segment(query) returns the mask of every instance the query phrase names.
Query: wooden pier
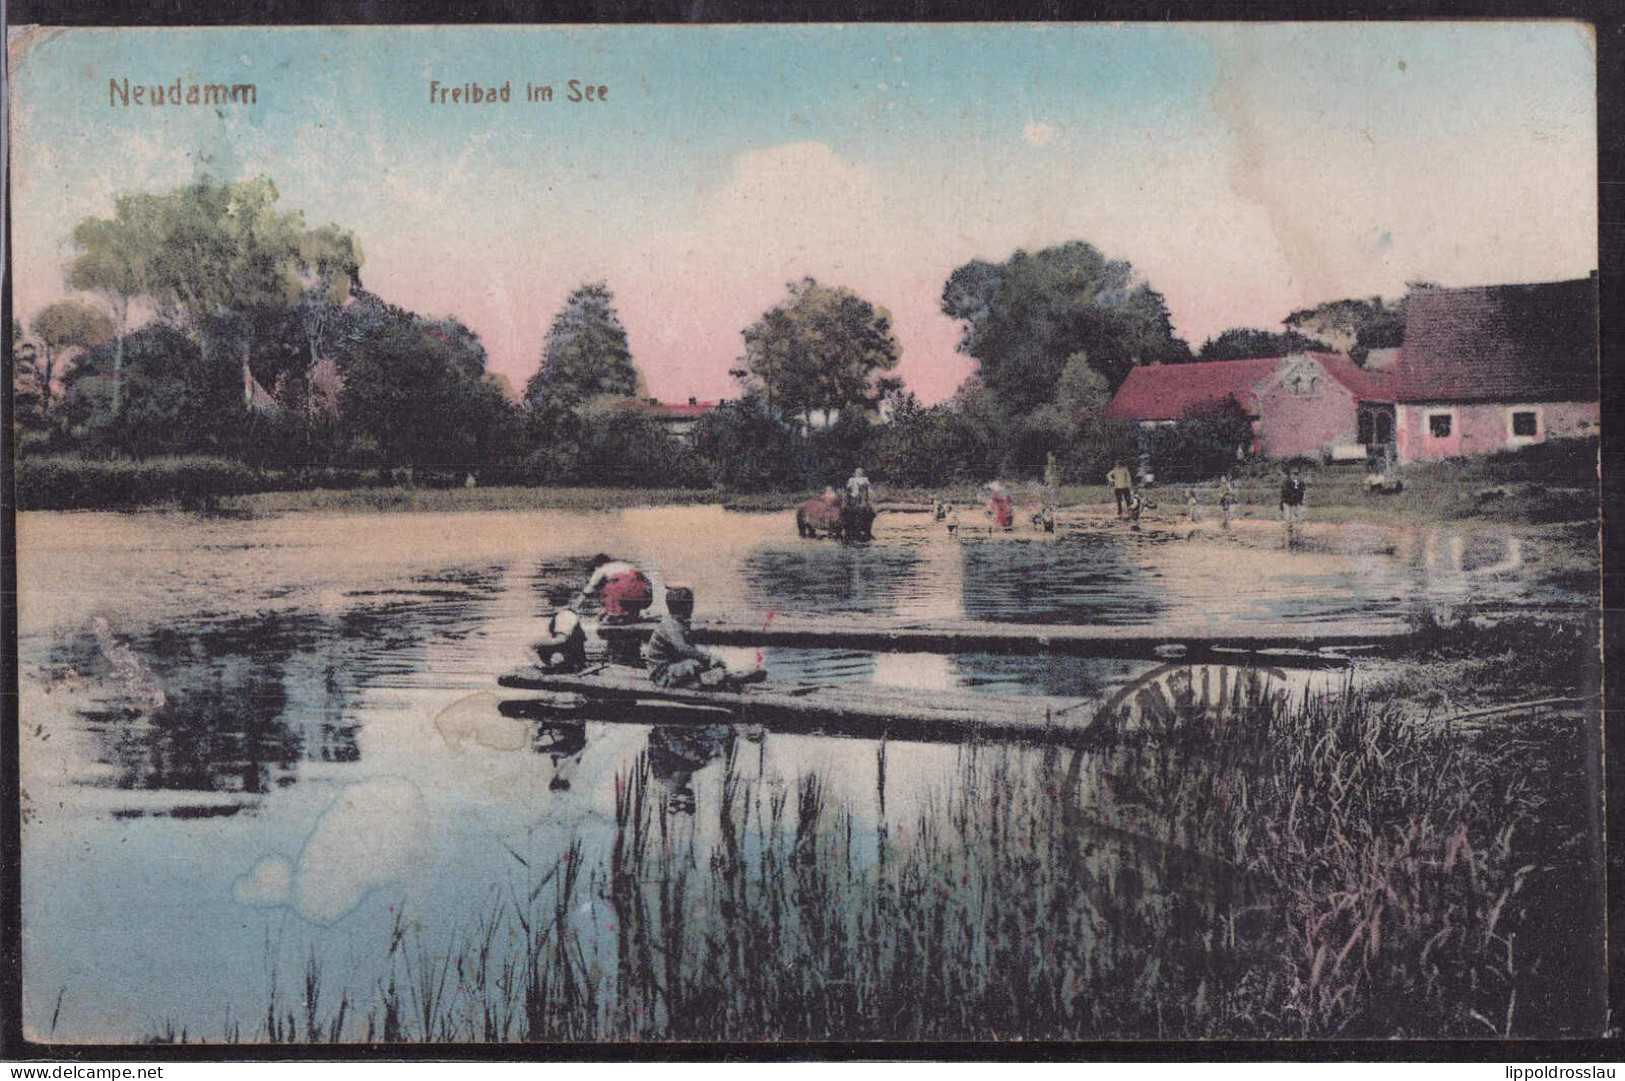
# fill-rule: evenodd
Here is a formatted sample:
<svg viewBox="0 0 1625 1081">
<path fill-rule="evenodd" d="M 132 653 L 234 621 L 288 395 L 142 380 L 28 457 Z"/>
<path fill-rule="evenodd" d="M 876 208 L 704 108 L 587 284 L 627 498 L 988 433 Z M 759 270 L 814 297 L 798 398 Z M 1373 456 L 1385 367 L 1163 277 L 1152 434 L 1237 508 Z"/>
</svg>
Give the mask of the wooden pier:
<svg viewBox="0 0 1625 1081">
<path fill-rule="evenodd" d="M 553 673 L 531 666 L 505 674 L 497 681 L 504 688 L 562 696 L 578 696 L 602 710 L 614 703 L 629 711 L 652 705 L 660 715 L 692 722 L 759 723 L 778 731 L 937 741 L 982 738 L 1070 744 L 1087 740 L 1102 701 L 1091 699 L 976 694 L 957 690 L 931 690 L 860 685 L 752 685 L 737 691 L 659 688 L 644 671 L 616 665 L 580 674 Z M 531 700 L 513 699 L 503 704 L 503 712 L 514 716 L 543 716 L 583 710 L 558 696 Z M 647 710 L 635 719 L 648 723 L 651 715 Z"/>
<path fill-rule="evenodd" d="M 824 648 L 872 651 L 952 654 L 1057 655 L 1134 660 L 1185 660 L 1194 663 L 1255 663 L 1261 659 L 1283 667 L 1347 667 L 1351 655 L 1400 655 L 1415 645 L 1412 631 L 1398 620 L 1364 622 L 1352 629 L 1347 623 L 1262 623 L 1223 626 L 1167 623 L 1125 626 L 994 623 L 965 620 L 928 623 L 856 614 L 843 616 L 785 616 L 756 622 L 724 619 L 695 620 L 690 637 L 698 644 L 755 647 Z M 597 632 L 617 650 L 647 641 L 655 624 L 602 625 Z"/>
</svg>

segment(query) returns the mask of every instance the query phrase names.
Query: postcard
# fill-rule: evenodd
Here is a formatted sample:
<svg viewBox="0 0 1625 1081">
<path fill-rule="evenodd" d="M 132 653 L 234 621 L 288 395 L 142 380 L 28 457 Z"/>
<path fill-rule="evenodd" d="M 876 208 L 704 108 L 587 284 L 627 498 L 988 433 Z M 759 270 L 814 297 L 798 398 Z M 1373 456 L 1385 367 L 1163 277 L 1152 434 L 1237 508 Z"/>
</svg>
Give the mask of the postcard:
<svg viewBox="0 0 1625 1081">
<path fill-rule="evenodd" d="M 103 1044 L 430 1044 L 1598 1038 L 1607 1026 L 1601 731 L 1596 36 L 1583 22 L 12 28 L 8 45 L 13 308 L 7 324 L 16 516 L 22 1030 L 36 1050 Z"/>
</svg>

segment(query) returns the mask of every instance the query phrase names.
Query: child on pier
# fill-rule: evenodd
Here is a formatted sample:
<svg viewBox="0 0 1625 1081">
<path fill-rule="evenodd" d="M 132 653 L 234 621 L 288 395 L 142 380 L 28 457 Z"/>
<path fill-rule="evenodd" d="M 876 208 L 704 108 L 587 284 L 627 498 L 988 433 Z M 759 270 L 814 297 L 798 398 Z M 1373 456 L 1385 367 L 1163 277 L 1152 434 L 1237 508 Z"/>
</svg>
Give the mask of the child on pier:
<svg viewBox="0 0 1625 1081">
<path fill-rule="evenodd" d="M 690 636 L 690 623 L 694 606 L 694 590 L 684 586 L 670 586 L 666 591 L 667 615 L 656 629 L 647 646 L 647 656 L 651 666 L 651 677 L 657 686 L 669 689 L 686 687 L 731 690 L 742 684 L 759 681 L 767 674 L 761 669 L 736 675 L 729 673 L 724 663 L 708 651 L 694 644 Z"/>
</svg>

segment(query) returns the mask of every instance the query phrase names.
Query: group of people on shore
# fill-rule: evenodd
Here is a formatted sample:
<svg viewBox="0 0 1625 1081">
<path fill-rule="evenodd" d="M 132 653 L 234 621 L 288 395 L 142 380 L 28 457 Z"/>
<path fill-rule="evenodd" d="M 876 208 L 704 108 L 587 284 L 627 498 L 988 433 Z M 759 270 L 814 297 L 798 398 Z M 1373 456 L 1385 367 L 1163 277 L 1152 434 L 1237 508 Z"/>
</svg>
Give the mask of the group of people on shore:
<svg viewBox="0 0 1625 1081">
<path fill-rule="evenodd" d="M 1129 520 L 1137 530 L 1143 508 L 1155 505 L 1148 502 L 1142 485 L 1135 485 L 1132 473 L 1120 460 L 1106 475 L 1106 480 L 1115 497 L 1117 518 Z M 1298 526 L 1303 519 L 1307 488 L 1302 468 L 1294 465 L 1283 467 L 1279 503 L 1280 517 L 1286 528 L 1288 544 L 1295 542 Z M 1240 500 L 1233 475 L 1227 471 L 1216 481 L 1217 501 L 1222 517 L 1222 528 L 1230 529 Z M 1191 485 L 1185 489 L 1185 512 L 1187 519 L 1193 522 L 1201 521 L 1204 513 L 1197 486 Z"/>
</svg>

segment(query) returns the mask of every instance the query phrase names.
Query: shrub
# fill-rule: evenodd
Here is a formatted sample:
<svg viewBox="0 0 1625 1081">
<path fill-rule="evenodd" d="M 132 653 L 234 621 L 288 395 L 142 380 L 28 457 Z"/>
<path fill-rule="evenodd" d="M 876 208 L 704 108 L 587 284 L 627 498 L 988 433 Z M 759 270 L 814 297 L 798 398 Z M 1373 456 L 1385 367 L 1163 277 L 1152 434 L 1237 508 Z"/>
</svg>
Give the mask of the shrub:
<svg viewBox="0 0 1625 1081">
<path fill-rule="evenodd" d="M 266 476 L 239 462 L 213 457 L 167 457 L 138 460 L 96 460 L 68 457 L 38 457 L 17 460 L 15 472 L 18 505 L 21 510 L 120 509 L 173 501 L 187 507 L 209 507 L 219 497 L 259 491 L 271 487 Z"/>
</svg>

